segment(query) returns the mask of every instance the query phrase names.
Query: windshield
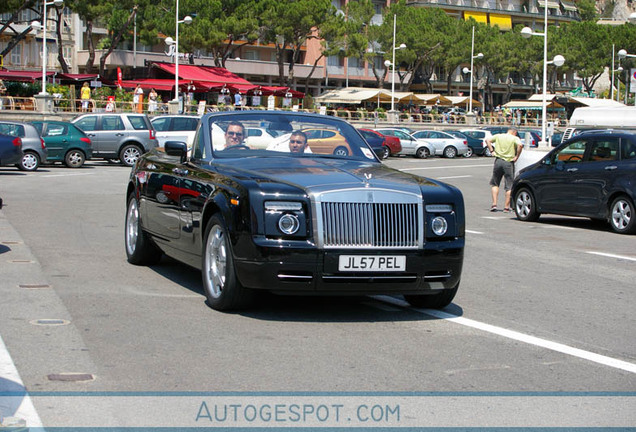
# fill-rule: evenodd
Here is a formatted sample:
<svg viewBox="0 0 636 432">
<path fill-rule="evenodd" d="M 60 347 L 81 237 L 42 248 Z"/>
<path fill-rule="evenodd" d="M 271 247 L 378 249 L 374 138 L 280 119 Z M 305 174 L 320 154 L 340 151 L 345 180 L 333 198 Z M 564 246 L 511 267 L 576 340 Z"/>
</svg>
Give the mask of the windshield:
<svg viewBox="0 0 636 432">
<path fill-rule="evenodd" d="M 315 158 L 322 157 L 366 160 L 377 160 L 376 156 L 356 130 L 349 123 L 326 116 L 271 112 L 239 112 L 235 114 L 211 115 L 204 120 L 210 133 L 212 153 L 213 158 L 273 157 L 278 156 L 311 157 Z M 205 151 L 201 154 L 205 160 Z M 198 146 L 204 145 L 200 140 Z"/>
</svg>

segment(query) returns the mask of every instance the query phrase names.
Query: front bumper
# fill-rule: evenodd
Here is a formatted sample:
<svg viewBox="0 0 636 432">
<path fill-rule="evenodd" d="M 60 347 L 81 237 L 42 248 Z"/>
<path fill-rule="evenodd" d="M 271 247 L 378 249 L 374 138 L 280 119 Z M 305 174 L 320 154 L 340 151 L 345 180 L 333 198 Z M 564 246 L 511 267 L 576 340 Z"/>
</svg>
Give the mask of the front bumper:
<svg viewBox="0 0 636 432">
<path fill-rule="evenodd" d="M 385 250 L 381 251 L 373 250 L 363 251 L 339 250 L 319 251 L 314 249 L 283 252 L 279 250 L 265 255 L 267 259 L 259 261 L 235 260 L 237 276 L 242 285 L 247 288 L 267 290 L 279 293 L 296 294 L 360 295 L 365 294 L 431 294 L 457 286 L 460 280 L 463 262 L 463 247 L 429 248 L 421 250 Z M 371 273 L 367 272 L 338 272 L 338 258 L 340 254 L 349 255 L 406 255 L 406 270 L 402 272 Z"/>
</svg>

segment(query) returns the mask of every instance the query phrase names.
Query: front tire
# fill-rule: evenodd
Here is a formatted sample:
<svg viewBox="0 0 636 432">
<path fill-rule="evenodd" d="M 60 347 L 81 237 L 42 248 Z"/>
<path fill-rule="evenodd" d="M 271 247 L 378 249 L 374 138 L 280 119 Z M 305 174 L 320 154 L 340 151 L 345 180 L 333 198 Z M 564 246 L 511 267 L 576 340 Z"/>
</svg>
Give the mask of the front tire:
<svg viewBox="0 0 636 432">
<path fill-rule="evenodd" d="M 161 250 L 150 240 L 145 232 L 143 232 L 139 215 L 139 204 L 137 198 L 133 195 L 131 195 L 128 202 L 126 214 L 125 227 L 125 244 L 128 262 L 137 265 L 150 265 L 158 263 L 160 261 L 162 254 Z"/>
<path fill-rule="evenodd" d="M 467 152 L 463 155 L 465 158 L 469 158 L 473 156 L 474 153 L 472 148 L 468 147 L 468 148 Z"/>
<path fill-rule="evenodd" d="M 382 158 L 383 160 L 388 159 L 388 158 L 390 155 L 390 149 L 386 146 L 383 147 L 383 151 Z"/>
<path fill-rule="evenodd" d="M 404 295 L 405 300 L 413 306 L 432 309 L 442 309 L 450 304 L 458 291 L 459 283 L 453 288 L 444 290 L 436 294 L 428 295 Z"/>
<path fill-rule="evenodd" d="M 613 201 L 610 207 L 610 217 L 609 221 L 612 228 L 616 233 L 624 234 L 628 234 L 636 232 L 636 223 L 633 203 L 627 196 L 620 196 Z"/>
<path fill-rule="evenodd" d="M 23 155 L 22 159 L 20 161 L 17 165 L 18 168 L 23 171 L 36 171 L 40 164 L 40 159 L 37 153 L 30 151 L 26 151 Z"/>
<path fill-rule="evenodd" d="M 446 158 L 454 158 L 457 156 L 457 152 L 458 153 L 456 148 L 451 146 L 449 146 L 445 148 L 443 153 Z"/>
<path fill-rule="evenodd" d="M 236 309 L 248 304 L 251 299 L 251 292 L 242 287 L 236 275 L 229 241 L 227 228 L 221 218 L 215 215 L 210 220 L 205 231 L 202 262 L 202 275 L 204 290 L 208 303 L 213 309 L 221 311 Z"/>
<path fill-rule="evenodd" d="M 428 148 L 424 147 L 420 147 L 416 152 L 416 157 L 418 158 L 425 159 L 429 157 L 430 156 L 430 152 Z"/>
<path fill-rule="evenodd" d="M 71 150 L 66 153 L 64 161 L 65 165 L 70 168 L 78 168 L 83 165 L 85 161 L 85 157 L 83 152 L 79 150 Z"/>
<path fill-rule="evenodd" d="M 540 214 L 537 210 L 537 204 L 531 191 L 526 188 L 522 188 L 515 194 L 514 201 L 514 208 L 517 218 L 522 221 L 528 221 L 530 222 L 535 221 L 539 218 Z"/>
<path fill-rule="evenodd" d="M 120 152 L 120 159 L 124 166 L 132 167 L 135 164 L 137 160 L 141 155 L 142 153 L 138 146 L 131 144 L 124 146 Z"/>
</svg>

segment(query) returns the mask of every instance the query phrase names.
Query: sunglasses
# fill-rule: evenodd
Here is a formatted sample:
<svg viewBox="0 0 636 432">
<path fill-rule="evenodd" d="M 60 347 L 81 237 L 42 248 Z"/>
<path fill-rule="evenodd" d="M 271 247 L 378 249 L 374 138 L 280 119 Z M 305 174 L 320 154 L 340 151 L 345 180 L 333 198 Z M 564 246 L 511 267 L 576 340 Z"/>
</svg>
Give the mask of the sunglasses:
<svg viewBox="0 0 636 432">
<path fill-rule="evenodd" d="M 228 130 L 227 135 L 231 136 L 242 137 L 243 135 L 243 133 L 239 132 L 235 132 L 229 131 Z"/>
<path fill-rule="evenodd" d="M 306 143 L 302 140 L 290 140 L 290 143 L 295 144 L 299 144 L 303 145 Z"/>
</svg>

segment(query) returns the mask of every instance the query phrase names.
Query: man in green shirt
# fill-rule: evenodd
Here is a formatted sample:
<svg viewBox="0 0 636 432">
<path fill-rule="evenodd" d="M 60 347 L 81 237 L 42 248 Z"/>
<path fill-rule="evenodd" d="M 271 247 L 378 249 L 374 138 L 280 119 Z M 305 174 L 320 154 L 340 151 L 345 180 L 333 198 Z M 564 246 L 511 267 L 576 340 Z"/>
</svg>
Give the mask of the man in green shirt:
<svg viewBox="0 0 636 432">
<path fill-rule="evenodd" d="M 518 159 L 522 151 L 523 147 L 521 140 L 517 135 L 517 129 L 511 128 L 504 134 L 498 134 L 486 139 L 486 143 L 490 152 L 494 155 L 495 159 L 492 176 L 490 181 L 492 196 L 492 205 L 490 209 L 491 212 L 496 212 L 499 187 L 502 177 L 504 178 L 505 202 L 503 212 L 510 213 L 511 188 L 514 174 L 514 164 Z M 493 141 L 495 144 L 493 150 Z"/>
</svg>

